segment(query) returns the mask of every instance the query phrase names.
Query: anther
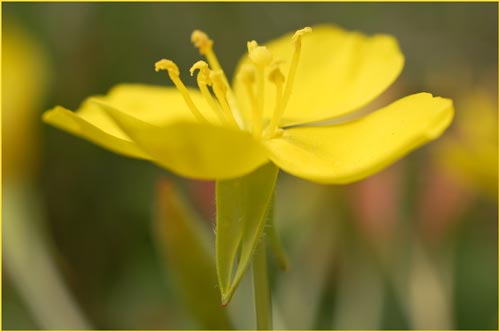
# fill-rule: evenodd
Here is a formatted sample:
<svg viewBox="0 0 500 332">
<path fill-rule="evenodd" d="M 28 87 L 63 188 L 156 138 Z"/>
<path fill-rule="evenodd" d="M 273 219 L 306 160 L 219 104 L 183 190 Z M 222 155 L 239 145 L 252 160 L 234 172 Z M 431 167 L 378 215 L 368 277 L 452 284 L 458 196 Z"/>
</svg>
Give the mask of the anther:
<svg viewBox="0 0 500 332">
<path fill-rule="evenodd" d="M 312 28 L 308 27 L 306 27 L 302 29 L 296 31 L 292 37 L 292 41 L 297 44 L 298 43 L 300 43 L 302 38 L 304 34 L 313 32 L 312 31 Z"/>
<path fill-rule="evenodd" d="M 183 96 L 184 100 L 194 116 L 200 121 L 204 122 L 208 121 L 205 118 L 197 108 L 190 97 L 189 92 L 181 80 L 179 76 L 180 74 L 179 70 L 177 66 L 172 60 L 163 59 L 155 63 L 155 71 L 165 70 L 168 71 L 169 76 L 172 81 L 181 94 Z"/>
<path fill-rule="evenodd" d="M 158 72 L 162 70 L 168 71 L 169 75 L 179 76 L 180 74 L 179 70 L 177 66 L 173 61 L 166 59 L 162 59 L 155 63 L 155 71 Z"/>
<path fill-rule="evenodd" d="M 273 57 L 271 52 L 264 46 L 257 46 L 255 47 L 249 51 L 249 57 L 252 62 L 256 65 L 260 67 L 264 67 L 270 64 L 272 60 Z"/>
<path fill-rule="evenodd" d="M 250 41 L 248 41 L 247 44 L 247 48 L 249 53 L 257 47 L 258 47 L 258 43 L 254 40 Z"/>
<path fill-rule="evenodd" d="M 194 30 L 191 36 L 191 40 L 195 47 L 199 49 L 200 54 L 205 55 L 212 49 L 213 44 L 213 40 L 210 39 L 207 34 L 200 30 Z"/>
<path fill-rule="evenodd" d="M 197 80 L 198 82 L 206 85 L 210 85 L 211 83 L 209 76 L 210 72 L 210 70 L 208 64 L 204 61 L 200 60 L 195 63 L 190 69 L 190 75 L 193 76 L 195 71 L 199 69 L 199 72 L 197 76 Z"/>
<path fill-rule="evenodd" d="M 196 69 L 200 70 L 200 72 L 207 71 L 209 71 L 209 67 L 207 63 L 204 61 L 200 60 L 193 64 L 189 71 L 190 71 L 190 75 L 193 76 Z"/>
</svg>

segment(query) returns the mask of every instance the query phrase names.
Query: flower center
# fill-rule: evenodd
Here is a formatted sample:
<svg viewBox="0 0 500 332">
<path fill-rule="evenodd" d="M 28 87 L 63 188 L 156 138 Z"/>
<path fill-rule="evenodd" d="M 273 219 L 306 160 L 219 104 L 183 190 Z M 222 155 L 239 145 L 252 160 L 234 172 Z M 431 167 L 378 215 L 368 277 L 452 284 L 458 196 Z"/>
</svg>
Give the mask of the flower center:
<svg viewBox="0 0 500 332">
<path fill-rule="evenodd" d="M 241 67 L 238 78 L 243 84 L 250 101 L 250 107 L 252 115 L 252 127 L 247 129 L 252 132 L 253 136 L 258 139 L 263 138 L 272 138 L 280 133 L 279 121 L 283 115 L 292 91 L 293 83 L 298 65 L 301 51 L 301 41 L 304 34 L 313 30 L 309 27 L 296 31 L 292 38 L 294 47 L 287 80 L 278 66 L 284 61 L 273 61 L 273 54 L 264 46 L 259 46 L 256 41 L 249 41 L 247 45 L 250 62 Z M 199 30 L 194 30 L 191 36 L 191 40 L 208 62 L 198 61 L 190 69 L 191 77 L 198 69 L 197 80 L 197 85 L 203 97 L 222 124 L 227 124 L 242 129 L 246 128 L 238 108 L 235 96 L 213 50 L 213 41 L 203 32 Z M 187 89 L 181 79 L 178 67 L 170 60 L 162 59 L 155 64 L 155 71 L 166 70 L 170 78 L 183 97 L 189 109 L 199 121 L 209 122 L 198 109 L 191 98 Z M 275 85 L 276 90 L 275 107 L 267 126 L 263 129 L 264 121 L 264 111 L 265 85 L 266 71 L 268 79 Z"/>
</svg>

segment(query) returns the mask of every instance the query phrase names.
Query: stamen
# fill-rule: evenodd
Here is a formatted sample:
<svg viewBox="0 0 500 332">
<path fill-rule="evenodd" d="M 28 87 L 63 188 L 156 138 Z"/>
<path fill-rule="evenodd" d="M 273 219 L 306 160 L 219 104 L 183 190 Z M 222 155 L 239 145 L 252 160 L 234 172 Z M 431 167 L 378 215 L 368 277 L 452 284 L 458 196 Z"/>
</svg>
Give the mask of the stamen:
<svg viewBox="0 0 500 332">
<path fill-rule="evenodd" d="M 224 117 L 212 95 L 206 86 L 210 86 L 212 84 L 209 75 L 210 75 L 210 71 L 209 67 L 207 63 L 203 61 L 197 61 L 190 69 L 190 73 L 193 77 L 195 70 L 199 70 L 197 77 L 197 83 L 200 90 L 204 98 L 218 117 L 221 122 L 225 121 Z"/>
<path fill-rule="evenodd" d="M 289 69 L 288 76 L 286 83 L 284 95 L 283 100 L 283 109 L 286 108 L 288 101 L 290 97 L 293 84 L 300 56 L 301 49 L 302 43 L 302 38 L 304 34 L 312 32 L 312 30 L 309 26 L 304 28 L 296 31 L 291 40 L 294 42 L 294 51 L 291 64 Z"/>
<path fill-rule="evenodd" d="M 257 42 L 252 41 L 247 43 L 247 45 L 249 52 L 249 56 L 250 60 L 254 63 L 257 68 L 257 111 L 254 116 L 254 135 L 258 136 L 261 132 L 262 128 L 262 122 L 264 103 L 265 91 L 264 87 L 265 81 L 264 73 L 265 71 L 265 67 L 271 63 L 272 59 L 272 55 L 270 51 L 266 47 L 262 46 L 258 46 Z"/>
<path fill-rule="evenodd" d="M 258 108 L 258 103 L 254 91 L 253 86 L 256 80 L 256 71 L 254 66 L 249 64 L 244 64 L 240 71 L 238 79 L 243 82 L 248 96 L 250 101 L 253 121 L 253 135 L 257 138 L 260 133 L 256 130 L 259 130 L 258 125 L 256 125 L 257 121 L 260 121 L 259 117 Z"/>
<path fill-rule="evenodd" d="M 194 30 L 191 36 L 191 40 L 195 47 L 199 49 L 200 54 L 204 55 L 207 59 L 210 66 L 213 70 L 218 70 L 222 71 L 220 64 L 213 50 L 213 46 L 214 42 L 210 39 L 206 33 L 200 30 Z M 223 72 L 225 83 L 229 85 L 227 79 Z"/>
<path fill-rule="evenodd" d="M 210 72 L 209 78 L 210 78 L 214 92 L 218 100 L 224 114 L 227 120 L 231 123 L 238 127 L 238 125 L 233 115 L 230 107 L 226 98 L 227 93 L 228 91 L 228 87 L 225 83 L 223 79 L 223 72 L 219 70 L 215 70 Z"/>
<path fill-rule="evenodd" d="M 268 129 L 266 137 L 270 138 L 276 131 L 277 127 L 278 127 L 278 123 L 284 111 L 284 107 L 282 107 L 283 95 L 283 85 L 285 78 L 280 69 L 279 68 L 279 63 L 275 63 L 269 74 L 269 80 L 275 84 L 276 88 L 276 101 L 274 113 L 270 123 Z"/>
<path fill-rule="evenodd" d="M 238 112 L 236 99 L 232 90 L 231 89 L 229 82 L 213 50 L 213 46 L 214 42 L 210 39 L 206 33 L 200 30 L 194 30 L 191 36 L 191 41 L 193 42 L 194 46 L 198 48 L 201 54 L 205 56 L 211 68 L 215 71 L 221 71 L 222 75 L 222 79 L 228 90 L 226 95 L 228 103 L 235 112 L 235 116 L 240 119 Z"/>
<path fill-rule="evenodd" d="M 155 63 L 155 71 L 165 70 L 168 71 L 169 76 L 172 81 L 176 87 L 180 92 L 189 108 L 195 117 L 200 121 L 204 122 L 208 121 L 205 118 L 197 108 L 193 102 L 191 98 L 187 89 L 181 80 L 179 76 L 180 74 L 179 70 L 177 66 L 172 60 L 163 59 Z"/>
</svg>

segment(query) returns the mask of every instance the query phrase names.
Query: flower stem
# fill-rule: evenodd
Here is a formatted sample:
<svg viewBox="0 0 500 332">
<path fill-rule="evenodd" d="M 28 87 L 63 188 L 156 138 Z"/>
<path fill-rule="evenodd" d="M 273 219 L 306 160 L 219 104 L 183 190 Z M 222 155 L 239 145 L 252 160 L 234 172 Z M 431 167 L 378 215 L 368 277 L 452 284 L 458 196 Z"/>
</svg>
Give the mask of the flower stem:
<svg viewBox="0 0 500 332">
<path fill-rule="evenodd" d="M 268 215 L 267 234 L 269 242 L 270 248 L 274 254 L 274 255 L 278 262 L 280 268 L 284 271 L 288 271 L 288 260 L 287 256 L 277 232 L 273 216 L 273 201 L 271 204 L 270 211 Z"/>
<path fill-rule="evenodd" d="M 271 300 L 267 268 L 266 246 L 265 239 L 262 239 L 256 249 L 253 262 L 253 276 L 254 288 L 255 306 L 257 325 L 257 330 L 272 330 L 272 315 Z"/>
</svg>

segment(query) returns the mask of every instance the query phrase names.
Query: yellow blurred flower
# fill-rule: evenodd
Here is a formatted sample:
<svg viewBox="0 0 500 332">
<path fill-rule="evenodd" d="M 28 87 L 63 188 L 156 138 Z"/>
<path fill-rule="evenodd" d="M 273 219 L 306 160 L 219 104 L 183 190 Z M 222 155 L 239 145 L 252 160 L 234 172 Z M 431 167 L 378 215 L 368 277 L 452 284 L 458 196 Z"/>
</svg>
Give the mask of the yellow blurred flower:
<svg viewBox="0 0 500 332">
<path fill-rule="evenodd" d="M 45 55 L 39 44 L 19 26 L 8 23 L 3 26 L 2 43 L 2 133 L 3 142 L 2 147 L 2 167 L 3 175 L 9 177 L 22 177 L 32 172 L 36 164 L 38 148 L 37 113 L 40 108 L 40 103 L 45 93 L 47 73 L 47 67 Z"/>
<path fill-rule="evenodd" d="M 461 112 L 458 113 L 455 130 L 445 137 L 441 141 L 436 147 L 436 157 L 439 163 L 456 179 L 461 183 L 487 194 L 496 199 L 498 194 L 498 103 L 496 97 L 486 91 L 477 89 L 458 101 Z"/>
<path fill-rule="evenodd" d="M 254 41 L 247 42 L 248 53 L 240 62 L 231 88 L 213 50 L 213 41 L 201 31 L 194 31 L 192 40 L 209 62 L 199 61 L 191 69 L 191 75 L 198 69 L 197 80 L 199 91 L 185 87 L 178 68 L 171 60 L 162 60 L 156 63 L 156 70 L 166 70 L 177 89 L 140 85 L 118 85 L 107 95 L 87 99 L 75 113 L 59 106 L 43 114 L 46 122 L 114 151 L 128 156 L 150 160 L 180 175 L 200 179 L 226 179 L 242 176 L 271 161 L 284 170 L 296 176 L 323 183 L 347 183 L 371 175 L 417 147 L 439 136 L 449 125 L 453 116 L 452 100 L 421 93 L 408 96 L 362 118 L 333 125 L 318 125 L 318 121 L 340 117 L 360 108 L 383 92 L 397 77 L 402 70 L 404 59 L 394 38 L 386 35 L 365 36 L 357 32 L 350 32 L 331 26 L 318 26 L 313 29 L 306 28 L 282 37 L 263 46 Z"/>
</svg>

